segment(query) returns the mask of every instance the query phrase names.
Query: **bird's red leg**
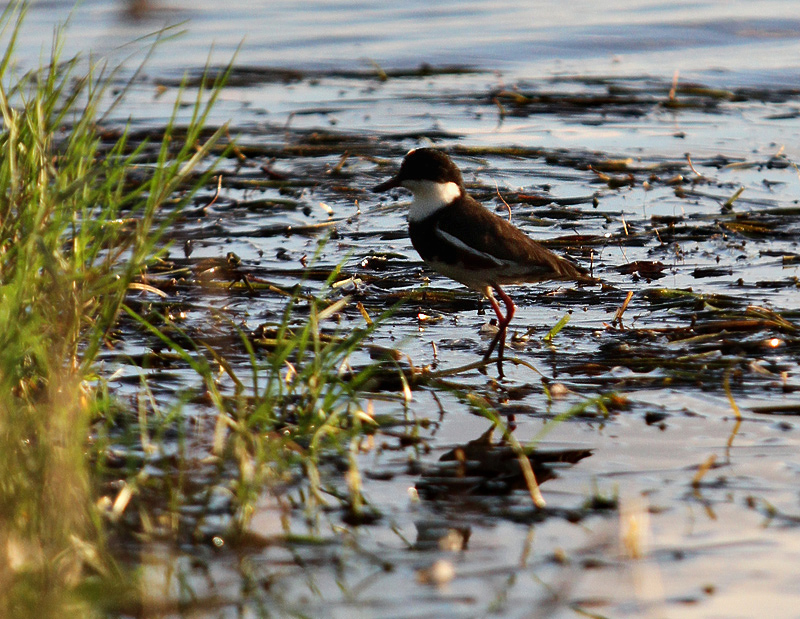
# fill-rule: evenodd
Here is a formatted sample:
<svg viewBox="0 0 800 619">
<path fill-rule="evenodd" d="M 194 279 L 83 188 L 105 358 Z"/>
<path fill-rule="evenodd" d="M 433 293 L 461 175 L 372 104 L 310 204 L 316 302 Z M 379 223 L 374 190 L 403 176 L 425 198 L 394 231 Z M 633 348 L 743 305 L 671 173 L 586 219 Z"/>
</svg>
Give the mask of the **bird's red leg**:
<svg viewBox="0 0 800 619">
<path fill-rule="evenodd" d="M 504 376 L 502 365 L 507 329 L 515 313 L 516 307 L 512 300 L 502 289 L 499 285 L 493 285 L 494 288 L 506 305 L 506 314 L 504 315 L 498 303 L 490 289 L 487 288 L 487 296 L 498 318 L 498 332 L 493 339 L 487 352 L 484 357 L 484 361 L 489 359 L 496 346 L 498 347 L 498 370 L 500 377 Z"/>
<path fill-rule="evenodd" d="M 500 337 L 498 349 L 498 370 L 501 377 L 503 376 L 502 365 L 504 351 L 507 331 L 508 326 L 515 314 L 516 307 L 511 297 L 506 294 L 499 285 L 495 285 L 494 287 L 506 306 L 506 313 L 504 321 L 500 325 Z"/>
<path fill-rule="evenodd" d="M 486 361 L 490 358 L 492 353 L 497 345 L 500 337 L 499 325 L 501 325 L 505 319 L 505 317 L 498 303 L 491 292 L 491 288 L 487 288 L 485 293 L 491 305 L 497 316 L 498 322 L 498 331 L 495 335 L 487 351 L 484 356 L 484 361 Z"/>
</svg>

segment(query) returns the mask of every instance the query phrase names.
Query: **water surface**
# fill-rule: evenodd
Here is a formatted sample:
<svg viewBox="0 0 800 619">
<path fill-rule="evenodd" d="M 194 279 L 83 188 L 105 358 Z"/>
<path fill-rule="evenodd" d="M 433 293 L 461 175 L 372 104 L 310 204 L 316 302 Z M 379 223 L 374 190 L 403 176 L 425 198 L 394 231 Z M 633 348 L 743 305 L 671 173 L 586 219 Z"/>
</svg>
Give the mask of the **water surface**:
<svg viewBox="0 0 800 619">
<path fill-rule="evenodd" d="M 672 76 L 676 70 L 693 79 L 700 77 L 728 85 L 794 84 L 800 64 L 800 19 L 795 2 L 788 0 L 713 2 L 663 2 L 655 0 L 620 0 L 609 2 L 502 1 L 493 3 L 451 0 L 437 3 L 407 0 L 389 3 L 326 1 L 225 2 L 162 0 L 141 3 L 148 8 L 134 12 L 135 3 L 88 0 L 75 10 L 70 1 L 33 2 L 28 24 L 34 34 L 22 42 L 32 58 L 48 45 L 51 26 L 72 14 L 73 29 L 81 34 L 70 42 L 69 49 L 91 50 L 99 54 L 117 54 L 119 46 L 165 25 L 179 24 L 188 31 L 178 45 L 159 55 L 150 65 L 151 69 L 173 72 L 204 65 L 212 44 L 220 57 L 228 59 L 241 43 L 238 64 L 309 69 L 369 68 L 373 62 L 385 68 L 412 67 L 421 63 L 466 65 L 526 77 L 563 73 Z"/>
<path fill-rule="evenodd" d="M 602 416 L 594 408 L 559 425 L 540 444 L 544 450 L 586 450 L 588 456 L 555 466 L 558 475 L 542 486 L 550 511 L 535 511 L 525 493 L 433 492 L 453 467 L 440 457 L 479 438 L 491 425 L 454 393 L 429 387 L 415 390 L 409 406 L 376 397 L 376 411 L 398 421 L 359 456 L 365 494 L 383 515 L 375 526 L 347 527 L 334 508 L 311 527 L 298 509 L 288 516 L 295 533 L 312 531 L 314 544 L 297 543 L 285 535 L 277 493 L 266 492 L 252 532 L 266 540 L 262 549 L 216 551 L 208 544 L 150 544 L 140 549 L 153 606 L 180 599 L 195 616 L 547 616 L 794 616 L 797 603 L 799 432 L 796 416 L 800 382 L 798 205 L 800 21 L 794 2 L 393 2 L 161 2 L 133 17 L 122 3 L 87 1 L 74 11 L 67 48 L 120 59 L 133 48 L 119 45 L 167 24 L 182 22 L 187 34 L 160 47 L 114 119 L 146 134 L 168 118 L 181 75 L 198 76 L 213 44 L 212 64 L 225 64 L 242 44 L 212 123 L 229 121 L 246 159 L 223 162 L 223 191 L 212 206 L 213 187 L 173 232 L 175 265 L 197 271 L 202 262 L 236 252 L 247 275 L 289 289 L 298 282 L 304 259 L 315 252 L 321 234 L 295 231 L 316 225 L 337 230 L 317 265 L 324 270 L 345 261 L 343 293 L 353 295 L 375 313 L 420 287 L 453 294 L 449 301 L 409 301 L 373 341 L 401 349 L 418 366 L 455 367 L 480 358 L 487 318 L 468 291 L 424 269 L 405 236 L 405 196 L 375 197 L 367 189 L 394 170 L 406 149 L 433 141 L 453 154 L 474 194 L 500 213 L 511 202 L 514 222 L 536 239 L 551 240 L 610 284 L 593 290 L 553 284 L 516 288 L 516 356 L 540 370 L 508 364 L 505 382 L 473 371 L 457 377 L 457 387 L 484 397 L 503 414 L 516 414 L 518 440 L 530 440 L 554 416 L 598 395 L 619 391 L 629 403 Z M 186 308 L 185 329 L 200 337 L 218 335 L 212 312 L 223 312 L 246 330 L 275 319 L 286 305 L 283 296 L 191 284 L 171 289 L 169 303 Z M 53 23 L 70 13 L 69 2 L 34 2 L 20 46 L 24 62 L 35 62 L 48 44 Z M 190 371 L 148 372 L 152 392 L 164 403 L 197 382 Z M 141 369 L 114 350 L 105 359 L 123 394 L 134 392 Z M 440 558 L 454 566 L 455 579 L 440 586 L 420 583 L 420 574 Z M 641 523 L 641 557 L 624 548 L 632 520 Z M 149 351 L 156 343 L 131 333 L 127 354 Z M 265 167 L 289 179 L 289 189 L 264 185 Z M 338 329 L 362 325 L 361 314 L 351 308 L 339 317 Z M 572 320 L 551 344 L 541 338 L 568 312 Z M 211 535 L 224 531 L 224 521 L 198 518 L 198 528 Z M 469 541 L 456 551 L 438 543 L 453 530 Z M 414 72 L 422 65 L 472 67 L 470 72 Z M 209 410 L 194 402 L 186 412 L 201 428 Z M 621 327 L 613 318 L 629 290 L 635 292 Z M 197 432 L 197 458 L 207 455 L 208 437 Z M 699 484 L 693 478 L 712 455 L 716 462 Z M 246 355 L 232 347 L 225 356 L 247 368 Z M 744 415 L 737 426 L 725 383 Z M 630 268 L 635 264 L 661 265 L 659 274 Z M 329 483 L 345 485 L 332 463 Z M 190 258 L 179 249 L 187 239 L 195 244 Z M 191 602 L 214 596 L 213 610 Z M 402 433 L 408 426 L 420 434 L 418 444 Z M 555 398 L 543 385 L 564 387 Z M 352 363 L 368 361 L 363 350 Z"/>
</svg>

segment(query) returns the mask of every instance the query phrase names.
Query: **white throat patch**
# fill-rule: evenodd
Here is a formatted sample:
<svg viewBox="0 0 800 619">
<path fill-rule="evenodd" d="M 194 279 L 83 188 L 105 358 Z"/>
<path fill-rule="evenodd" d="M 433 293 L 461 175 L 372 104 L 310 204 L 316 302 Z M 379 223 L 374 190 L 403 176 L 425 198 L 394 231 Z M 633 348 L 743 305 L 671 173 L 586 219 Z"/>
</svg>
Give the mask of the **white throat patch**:
<svg viewBox="0 0 800 619">
<path fill-rule="evenodd" d="M 407 180 L 402 183 L 403 187 L 411 191 L 414 198 L 409 210 L 409 221 L 416 222 L 429 217 L 461 196 L 461 189 L 458 184 L 452 182 L 442 183 L 429 180 Z"/>
</svg>

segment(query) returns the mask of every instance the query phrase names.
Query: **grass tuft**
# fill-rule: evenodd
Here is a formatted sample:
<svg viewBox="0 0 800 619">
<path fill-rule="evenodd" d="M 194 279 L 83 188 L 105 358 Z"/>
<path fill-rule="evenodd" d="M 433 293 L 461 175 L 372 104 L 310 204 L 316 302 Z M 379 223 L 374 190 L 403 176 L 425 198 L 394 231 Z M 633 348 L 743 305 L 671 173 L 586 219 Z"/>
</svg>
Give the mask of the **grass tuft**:
<svg viewBox="0 0 800 619">
<path fill-rule="evenodd" d="M 208 97 L 201 87 L 190 122 L 181 128 L 181 140 L 176 139 L 179 101 L 165 131 L 156 159 L 147 162 L 142 146 L 129 145 L 127 130 L 111 145 L 101 139 L 100 118 L 107 112 L 110 88 L 119 84 L 122 66 L 108 73 L 103 65 L 86 66 L 80 58 L 62 59 L 63 34 L 57 30 L 50 56 L 38 69 L 18 76 L 14 69 L 14 48 L 25 14 L 26 4 L 12 3 L 0 16 L 5 51 L 0 62 L 0 314 L 0 453 L 0 583 L 0 616 L 61 616 L 66 609 L 77 615 L 93 590 L 125 590 L 125 586 L 105 548 L 102 520 L 90 482 L 88 444 L 92 422 L 108 412 L 109 402 L 104 383 L 95 375 L 97 357 L 117 320 L 130 284 L 158 254 L 163 235 L 180 208 L 206 180 L 210 150 L 220 138 L 221 130 L 201 139 L 202 127 L 222 83 L 214 84 Z M 99 588 L 90 585 L 98 580 L 107 583 Z"/>
</svg>

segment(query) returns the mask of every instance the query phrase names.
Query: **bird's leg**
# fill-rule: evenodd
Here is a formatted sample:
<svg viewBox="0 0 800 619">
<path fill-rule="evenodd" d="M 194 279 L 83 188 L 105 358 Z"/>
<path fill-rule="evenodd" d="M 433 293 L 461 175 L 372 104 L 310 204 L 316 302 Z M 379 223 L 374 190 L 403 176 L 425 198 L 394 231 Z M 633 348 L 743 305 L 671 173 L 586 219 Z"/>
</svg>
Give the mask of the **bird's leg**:
<svg viewBox="0 0 800 619">
<path fill-rule="evenodd" d="M 497 316 L 498 322 L 498 331 L 495 335 L 485 355 L 483 360 L 486 361 L 490 358 L 492 353 L 497 345 L 500 337 L 500 331 L 499 327 L 505 319 L 505 316 L 502 311 L 491 290 L 488 286 L 484 292 Z"/>
<path fill-rule="evenodd" d="M 494 287 L 506 306 L 506 312 L 505 319 L 501 322 L 499 335 L 500 337 L 498 348 L 498 370 L 501 377 L 503 376 L 502 366 L 503 356 L 508 326 L 515 314 L 516 307 L 511 297 L 506 294 L 499 285 L 495 285 Z"/>
<path fill-rule="evenodd" d="M 513 301 L 502 289 L 499 285 L 492 286 L 506 305 L 506 314 L 504 315 L 499 304 L 492 293 L 491 288 L 487 287 L 485 292 L 498 318 L 498 331 L 491 343 L 487 352 L 484 357 L 484 361 L 488 360 L 496 347 L 498 347 L 498 370 L 500 377 L 504 376 L 502 368 L 502 364 L 506 338 L 507 328 L 515 313 L 516 307 Z"/>
</svg>

